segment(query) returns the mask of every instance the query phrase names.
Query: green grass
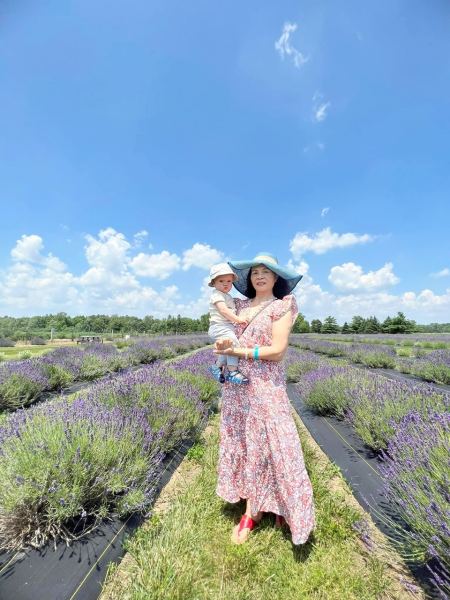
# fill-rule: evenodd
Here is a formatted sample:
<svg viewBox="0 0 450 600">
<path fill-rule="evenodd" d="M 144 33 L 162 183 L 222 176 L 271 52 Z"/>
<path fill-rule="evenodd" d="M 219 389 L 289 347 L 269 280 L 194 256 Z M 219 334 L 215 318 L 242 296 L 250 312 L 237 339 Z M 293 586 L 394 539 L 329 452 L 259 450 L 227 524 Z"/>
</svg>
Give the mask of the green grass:
<svg viewBox="0 0 450 600">
<path fill-rule="evenodd" d="M 25 345 L 27 346 L 0 347 L 0 359 L 7 360 L 13 360 L 22 358 L 22 354 L 27 354 L 32 355 L 29 357 L 34 357 L 42 355 L 52 350 L 59 346 L 55 345 L 50 346 L 46 345 L 41 346 L 37 346 Z"/>
<path fill-rule="evenodd" d="M 309 442 L 301 435 L 305 458 L 314 491 L 317 527 L 307 545 L 293 546 L 288 532 L 276 530 L 268 514 L 246 544 L 235 546 L 229 539 L 232 528 L 244 511 L 244 503 L 229 505 L 216 495 L 218 443 L 218 416 L 211 419 L 213 428 L 203 447 L 191 451 L 191 460 L 199 466 L 199 472 L 173 500 L 167 512 L 153 517 L 125 544 L 130 556 L 121 566 L 110 568 L 101 600 L 127 599 L 138 600 L 157 599 L 184 600 L 222 599 L 231 600 L 296 600 L 300 598 L 331 600 L 368 600 L 409 597 L 390 593 L 392 581 L 387 575 L 385 564 L 365 550 L 352 527 L 353 523 L 361 518 L 361 512 L 350 506 L 343 495 L 332 482 L 341 475 L 332 463 L 320 461 Z"/>
</svg>

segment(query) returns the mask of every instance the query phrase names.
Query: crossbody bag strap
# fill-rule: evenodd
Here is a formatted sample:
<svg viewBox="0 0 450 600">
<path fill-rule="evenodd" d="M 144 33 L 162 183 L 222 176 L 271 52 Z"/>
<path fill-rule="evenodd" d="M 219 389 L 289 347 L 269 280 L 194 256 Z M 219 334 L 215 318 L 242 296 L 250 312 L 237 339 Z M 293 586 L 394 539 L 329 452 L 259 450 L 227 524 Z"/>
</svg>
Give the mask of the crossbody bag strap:
<svg viewBox="0 0 450 600">
<path fill-rule="evenodd" d="M 239 337 L 241 337 L 246 330 L 254 320 L 276 300 L 277 299 L 275 299 L 270 302 L 270 303 L 263 307 L 255 314 L 251 320 L 247 325 L 242 331 Z"/>
</svg>

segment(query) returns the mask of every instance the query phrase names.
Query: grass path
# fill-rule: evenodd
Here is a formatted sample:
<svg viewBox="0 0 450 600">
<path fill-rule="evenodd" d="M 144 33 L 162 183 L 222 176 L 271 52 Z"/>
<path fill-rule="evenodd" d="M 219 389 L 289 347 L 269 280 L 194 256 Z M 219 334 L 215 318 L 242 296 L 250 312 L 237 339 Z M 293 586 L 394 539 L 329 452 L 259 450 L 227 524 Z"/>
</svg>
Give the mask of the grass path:
<svg viewBox="0 0 450 600">
<path fill-rule="evenodd" d="M 410 582 L 399 558 L 356 501 L 336 467 L 318 447 L 298 417 L 294 413 L 315 495 L 317 527 L 311 540 L 305 546 L 293 547 L 289 534 L 274 529 L 268 515 L 246 544 L 237 547 L 229 541 L 230 531 L 243 512 L 244 504 L 230 505 L 220 499 L 215 493 L 218 446 L 219 415 L 212 416 L 200 443 L 193 447 L 155 504 L 153 515 L 126 545 L 128 551 L 120 565 L 110 567 L 100 600 L 163 600 L 280 600 L 316 599 L 325 600 L 399 600 L 425 597 L 421 591 L 407 591 L 400 581 L 404 579 Z M 367 520 L 371 546 L 370 550 L 360 539 L 351 524 L 363 518 Z"/>
</svg>

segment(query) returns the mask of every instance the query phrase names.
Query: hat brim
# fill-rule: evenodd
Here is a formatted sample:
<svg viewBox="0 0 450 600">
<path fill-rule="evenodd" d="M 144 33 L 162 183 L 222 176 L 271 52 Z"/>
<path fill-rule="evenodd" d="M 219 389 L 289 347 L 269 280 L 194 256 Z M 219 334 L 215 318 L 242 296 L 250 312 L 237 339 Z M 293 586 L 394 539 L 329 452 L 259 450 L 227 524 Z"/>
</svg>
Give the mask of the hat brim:
<svg viewBox="0 0 450 600">
<path fill-rule="evenodd" d="M 257 261 L 245 261 L 227 262 L 237 277 L 236 281 L 233 284 L 236 289 L 243 295 L 245 296 L 247 291 L 247 282 L 249 273 L 252 267 L 262 264 L 281 278 L 285 280 L 288 291 L 287 293 L 291 293 L 303 276 L 290 269 L 284 268 L 282 266 L 259 260 Z"/>
</svg>

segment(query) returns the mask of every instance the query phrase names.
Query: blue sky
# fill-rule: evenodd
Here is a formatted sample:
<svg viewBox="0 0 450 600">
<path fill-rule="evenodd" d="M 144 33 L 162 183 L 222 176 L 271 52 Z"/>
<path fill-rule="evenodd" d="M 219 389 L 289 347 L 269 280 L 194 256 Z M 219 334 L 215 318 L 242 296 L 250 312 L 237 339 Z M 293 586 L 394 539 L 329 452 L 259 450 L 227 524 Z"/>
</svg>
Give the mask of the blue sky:
<svg viewBox="0 0 450 600">
<path fill-rule="evenodd" d="M 295 292 L 306 319 L 335 315 L 341 323 L 355 314 L 385 316 L 401 310 L 419 322 L 450 321 L 450 246 L 448 242 L 450 171 L 450 61 L 450 5 L 444 0 L 428 3 L 416 0 L 280 2 L 174 3 L 137 0 L 126 2 L 48 1 L 34 4 L 26 0 L 2 3 L 0 14 L 0 313 L 17 316 L 63 311 L 70 314 L 91 313 L 200 315 L 208 310 L 206 279 L 210 263 L 225 259 L 249 259 L 261 250 L 270 251 L 305 275 Z"/>
</svg>

